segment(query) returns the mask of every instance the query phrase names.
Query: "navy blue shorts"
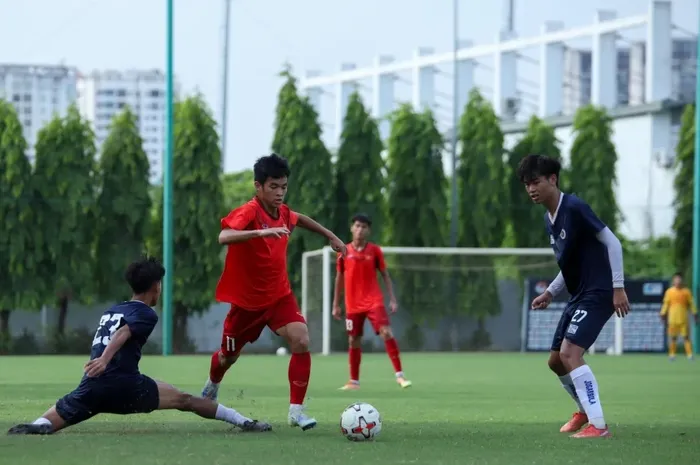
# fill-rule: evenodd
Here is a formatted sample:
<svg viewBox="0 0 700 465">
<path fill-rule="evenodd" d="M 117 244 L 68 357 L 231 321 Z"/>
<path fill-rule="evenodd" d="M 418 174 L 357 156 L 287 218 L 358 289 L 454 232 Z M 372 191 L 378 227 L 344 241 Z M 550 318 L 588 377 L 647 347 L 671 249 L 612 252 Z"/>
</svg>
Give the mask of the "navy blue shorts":
<svg viewBox="0 0 700 465">
<path fill-rule="evenodd" d="M 599 297 L 582 299 L 576 302 L 568 304 L 561 316 L 552 341 L 551 351 L 560 351 L 564 339 L 568 339 L 572 343 L 587 350 L 592 346 L 605 325 L 614 313 L 612 295 L 605 295 Z"/>
<path fill-rule="evenodd" d="M 57 401 L 56 406 L 57 413 L 67 424 L 72 425 L 82 422 L 100 413 L 121 414 L 149 413 L 157 409 L 159 404 L 159 394 L 157 384 L 153 379 L 140 374 L 132 375 L 105 375 L 95 378 L 84 377 L 77 388 Z"/>
</svg>

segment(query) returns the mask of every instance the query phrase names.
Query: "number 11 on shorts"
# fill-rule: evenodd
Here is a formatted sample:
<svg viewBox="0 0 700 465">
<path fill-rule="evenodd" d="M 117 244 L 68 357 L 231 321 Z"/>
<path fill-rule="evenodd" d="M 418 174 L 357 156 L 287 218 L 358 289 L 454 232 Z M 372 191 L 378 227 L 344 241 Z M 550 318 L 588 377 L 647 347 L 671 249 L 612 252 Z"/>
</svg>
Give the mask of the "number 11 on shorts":
<svg viewBox="0 0 700 465">
<path fill-rule="evenodd" d="M 226 337 L 226 348 L 227 352 L 232 353 L 236 352 L 235 351 L 235 339 L 231 337 L 227 336 Z"/>
</svg>

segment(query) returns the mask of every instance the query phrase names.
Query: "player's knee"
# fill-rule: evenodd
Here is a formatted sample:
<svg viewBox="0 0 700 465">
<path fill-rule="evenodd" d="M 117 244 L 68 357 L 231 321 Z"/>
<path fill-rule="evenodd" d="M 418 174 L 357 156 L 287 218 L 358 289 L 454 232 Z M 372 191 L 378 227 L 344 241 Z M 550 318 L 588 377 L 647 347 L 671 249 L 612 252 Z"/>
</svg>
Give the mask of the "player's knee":
<svg viewBox="0 0 700 465">
<path fill-rule="evenodd" d="M 567 373 L 560 357 L 560 352 L 555 353 L 551 353 L 548 361 L 548 365 L 551 370 L 559 376 L 562 376 Z"/>
<path fill-rule="evenodd" d="M 309 342 L 310 344 L 308 333 L 304 334 L 297 335 L 291 338 L 289 342 L 291 351 L 294 353 L 304 353 L 309 351 Z"/>
<path fill-rule="evenodd" d="M 306 324 L 295 322 L 296 323 L 291 323 L 280 329 L 281 330 L 277 333 L 284 337 L 293 353 L 304 353 L 309 351 L 309 336 Z"/>
<path fill-rule="evenodd" d="M 393 334 L 391 330 L 390 326 L 384 326 L 380 328 L 379 333 L 380 337 L 385 341 L 393 338 Z"/>
<path fill-rule="evenodd" d="M 352 336 L 352 335 L 348 337 L 349 346 L 353 348 L 360 348 L 362 343 L 362 340 L 361 336 Z"/>
<path fill-rule="evenodd" d="M 562 364 L 566 370 L 568 372 L 577 367 L 581 365 L 582 354 L 576 347 L 571 346 L 567 347 L 563 347 L 559 355 Z"/>
<path fill-rule="evenodd" d="M 230 354 L 228 355 L 220 354 L 219 359 L 220 365 L 224 368 L 228 369 L 229 368 L 238 360 L 239 356 L 239 354 L 234 354 L 236 355 Z"/>
<path fill-rule="evenodd" d="M 191 394 L 183 392 L 179 392 L 177 395 L 175 403 L 176 403 L 176 409 L 182 411 L 193 411 L 193 397 Z"/>
</svg>

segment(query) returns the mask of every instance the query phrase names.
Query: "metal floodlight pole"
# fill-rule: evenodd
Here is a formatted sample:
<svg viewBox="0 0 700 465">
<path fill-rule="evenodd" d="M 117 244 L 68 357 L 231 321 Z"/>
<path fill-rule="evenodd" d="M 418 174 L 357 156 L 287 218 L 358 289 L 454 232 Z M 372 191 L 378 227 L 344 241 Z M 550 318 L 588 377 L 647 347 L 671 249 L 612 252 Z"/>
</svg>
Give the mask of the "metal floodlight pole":
<svg viewBox="0 0 700 465">
<path fill-rule="evenodd" d="M 457 149 L 459 116 L 458 99 L 459 80 L 458 71 L 458 61 L 459 39 L 458 0 L 453 0 L 453 101 L 452 142 L 451 164 L 452 170 L 451 199 L 451 214 L 450 247 L 456 247 L 457 243 L 458 229 L 458 187 L 457 164 Z"/>
<path fill-rule="evenodd" d="M 229 68 L 229 49 L 231 0 L 224 0 L 224 23 L 223 46 L 223 64 L 221 114 L 221 167 L 223 173 L 226 157 L 227 142 L 228 90 Z"/>
<path fill-rule="evenodd" d="M 700 107 L 698 99 L 700 98 L 700 14 L 697 22 L 698 26 L 696 61 L 696 87 L 695 110 L 695 137 L 694 168 L 694 190 L 693 213 L 693 231 L 692 254 L 692 291 L 696 300 L 700 294 Z M 692 324 L 692 339 L 696 353 L 700 353 L 700 349 L 698 346 L 698 325 Z"/>
<path fill-rule="evenodd" d="M 173 117 L 173 0 L 166 0 L 166 127 L 165 150 L 163 168 L 163 261 L 166 272 L 162 285 L 163 293 L 162 306 L 163 330 L 162 347 L 162 354 L 166 356 L 172 353 L 173 304 L 172 302 L 173 290 L 173 161 L 174 146 Z"/>
</svg>

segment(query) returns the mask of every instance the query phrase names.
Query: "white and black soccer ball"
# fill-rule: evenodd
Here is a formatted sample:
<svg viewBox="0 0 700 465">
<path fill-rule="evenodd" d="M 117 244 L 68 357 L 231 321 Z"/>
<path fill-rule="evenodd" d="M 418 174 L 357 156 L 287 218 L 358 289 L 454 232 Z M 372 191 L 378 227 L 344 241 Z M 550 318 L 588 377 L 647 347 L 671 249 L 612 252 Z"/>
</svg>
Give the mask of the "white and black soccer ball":
<svg viewBox="0 0 700 465">
<path fill-rule="evenodd" d="M 378 436 L 382 429 L 382 421 L 381 416 L 377 409 L 368 403 L 361 402 L 357 402 L 350 405 L 342 412 L 340 420 L 340 426 L 342 434 L 349 440 L 354 441 L 367 441 L 372 440 Z"/>
</svg>

